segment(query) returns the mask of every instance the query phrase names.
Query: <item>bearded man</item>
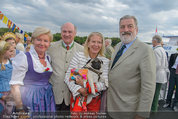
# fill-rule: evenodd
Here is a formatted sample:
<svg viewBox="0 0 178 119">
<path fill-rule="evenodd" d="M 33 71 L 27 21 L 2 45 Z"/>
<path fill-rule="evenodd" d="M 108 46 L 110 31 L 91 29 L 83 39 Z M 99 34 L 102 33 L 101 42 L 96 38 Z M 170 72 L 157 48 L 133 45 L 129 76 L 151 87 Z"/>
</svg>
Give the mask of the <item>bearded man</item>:
<svg viewBox="0 0 178 119">
<path fill-rule="evenodd" d="M 115 51 L 111 58 L 110 68 L 109 75 L 109 87 L 107 93 L 107 110 L 110 117 L 119 119 L 117 118 L 125 119 L 123 118 L 132 119 L 143 119 L 149 117 L 149 113 L 151 108 L 153 98 L 155 90 L 156 75 L 156 71 L 155 58 L 154 53 L 151 47 L 146 44 L 142 42 L 136 37 L 138 32 L 137 20 L 134 16 L 126 15 L 121 18 L 119 24 L 120 36 L 121 42 L 116 45 Z"/>
</svg>

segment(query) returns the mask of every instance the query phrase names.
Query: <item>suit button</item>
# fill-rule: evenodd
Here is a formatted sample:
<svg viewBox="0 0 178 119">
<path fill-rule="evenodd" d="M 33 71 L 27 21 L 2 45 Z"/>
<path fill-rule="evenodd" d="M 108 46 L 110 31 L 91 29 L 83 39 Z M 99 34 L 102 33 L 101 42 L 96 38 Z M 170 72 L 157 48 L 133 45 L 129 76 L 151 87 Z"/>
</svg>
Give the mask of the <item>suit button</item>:
<svg viewBox="0 0 178 119">
<path fill-rule="evenodd" d="M 62 90 L 62 93 L 64 93 L 64 90 Z"/>
</svg>

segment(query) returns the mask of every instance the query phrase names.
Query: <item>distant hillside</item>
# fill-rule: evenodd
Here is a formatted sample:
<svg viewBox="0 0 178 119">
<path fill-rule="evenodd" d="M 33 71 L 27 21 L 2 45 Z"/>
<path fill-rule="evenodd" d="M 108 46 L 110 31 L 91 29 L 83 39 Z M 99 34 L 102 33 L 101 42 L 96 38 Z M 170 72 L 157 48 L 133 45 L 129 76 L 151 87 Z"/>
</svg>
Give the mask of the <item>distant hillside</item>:
<svg viewBox="0 0 178 119">
<path fill-rule="evenodd" d="M 84 44 L 87 38 L 87 36 L 82 36 L 84 37 L 78 36 L 76 36 L 74 40 L 77 42 L 82 45 L 83 44 Z M 12 32 L 12 29 L 6 28 L 0 28 L 0 35 L 1 37 L 4 33 L 8 32 Z M 54 41 L 59 41 L 61 38 L 61 33 L 55 33 L 57 34 L 53 34 L 53 41 L 56 42 Z M 120 43 L 120 39 L 115 37 L 113 37 L 109 39 L 112 39 L 112 46 L 115 46 L 119 41 Z M 27 33 L 30 37 L 32 33 L 31 32 L 27 32 Z M 18 32 L 17 28 L 15 32 Z M 106 38 L 108 38 L 107 36 Z"/>
<path fill-rule="evenodd" d="M 6 32 L 12 32 L 12 29 L 6 28 L 0 28 L 0 36 L 1 36 Z M 16 32 L 18 31 L 17 29 Z"/>
</svg>

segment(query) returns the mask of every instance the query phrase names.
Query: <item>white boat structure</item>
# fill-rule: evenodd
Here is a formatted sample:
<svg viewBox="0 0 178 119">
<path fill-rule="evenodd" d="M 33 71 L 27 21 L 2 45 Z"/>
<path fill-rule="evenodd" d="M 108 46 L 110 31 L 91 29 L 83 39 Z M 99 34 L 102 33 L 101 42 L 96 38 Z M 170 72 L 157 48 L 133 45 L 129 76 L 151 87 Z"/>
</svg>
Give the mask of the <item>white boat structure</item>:
<svg viewBox="0 0 178 119">
<path fill-rule="evenodd" d="M 170 36 L 172 35 L 168 36 L 163 35 L 162 38 L 164 39 L 162 40 L 167 39 L 168 39 L 168 42 L 165 42 L 163 46 L 163 48 L 167 51 L 169 56 L 174 53 L 178 52 L 178 36 Z"/>
</svg>

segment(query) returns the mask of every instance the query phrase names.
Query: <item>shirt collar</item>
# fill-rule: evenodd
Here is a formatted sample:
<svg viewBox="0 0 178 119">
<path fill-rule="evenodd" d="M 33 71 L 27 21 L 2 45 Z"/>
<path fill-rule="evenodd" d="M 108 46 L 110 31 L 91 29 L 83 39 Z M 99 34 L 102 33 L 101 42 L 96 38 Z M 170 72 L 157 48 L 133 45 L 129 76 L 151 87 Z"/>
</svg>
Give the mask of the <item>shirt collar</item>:
<svg viewBox="0 0 178 119">
<path fill-rule="evenodd" d="M 69 48 L 70 47 L 73 45 L 74 41 L 73 40 L 71 44 L 69 44 Z M 68 45 L 63 42 L 65 41 L 62 42 L 65 47 Z"/>
<path fill-rule="evenodd" d="M 152 48 L 155 49 L 159 47 L 163 47 L 160 45 L 158 45 Z"/>
<path fill-rule="evenodd" d="M 35 59 L 39 59 L 38 55 L 34 47 L 34 45 L 31 45 L 29 53 L 30 52 L 35 58 Z M 45 60 L 47 55 L 45 51 Z"/>
<path fill-rule="evenodd" d="M 133 43 L 136 39 L 136 37 L 134 40 L 127 44 L 122 43 L 122 46 L 125 45 L 127 50 Z"/>
</svg>

